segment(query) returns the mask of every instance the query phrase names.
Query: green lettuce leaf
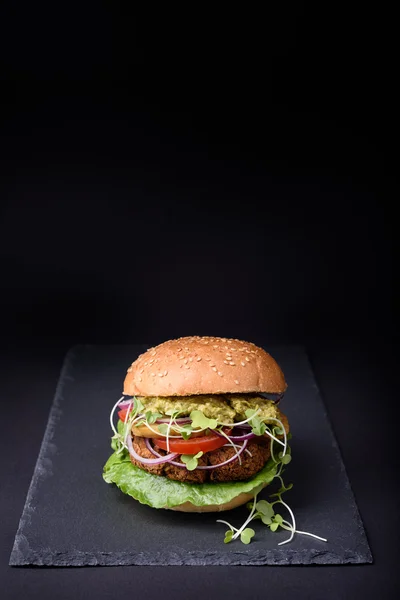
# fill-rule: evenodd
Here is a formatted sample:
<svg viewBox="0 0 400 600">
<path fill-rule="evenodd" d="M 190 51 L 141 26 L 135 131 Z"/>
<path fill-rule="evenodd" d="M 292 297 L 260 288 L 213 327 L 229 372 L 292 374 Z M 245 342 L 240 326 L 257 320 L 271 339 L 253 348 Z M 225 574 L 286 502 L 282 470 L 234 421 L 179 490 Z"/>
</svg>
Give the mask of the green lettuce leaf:
<svg viewBox="0 0 400 600">
<path fill-rule="evenodd" d="M 264 485 L 271 482 L 276 475 L 277 465 L 270 459 L 261 471 L 252 478 L 246 481 L 196 484 L 190 484 L 171 480 L 165 477 L 155 475 L 148 473 L 131 463 L 128 452 L 125 450 L 119 454 L 115 452 L 111 455 L 104 467 L 103 477 L 106 482 L 116 484 L 121 490 L 141 503 L 156 508 L 170 508 L 188 501 L 197 506 L 201 506 L 213 504 L 222 504 L 228 502 L 241 493 L 246 492 L 258 493 Z"/>
</svg>

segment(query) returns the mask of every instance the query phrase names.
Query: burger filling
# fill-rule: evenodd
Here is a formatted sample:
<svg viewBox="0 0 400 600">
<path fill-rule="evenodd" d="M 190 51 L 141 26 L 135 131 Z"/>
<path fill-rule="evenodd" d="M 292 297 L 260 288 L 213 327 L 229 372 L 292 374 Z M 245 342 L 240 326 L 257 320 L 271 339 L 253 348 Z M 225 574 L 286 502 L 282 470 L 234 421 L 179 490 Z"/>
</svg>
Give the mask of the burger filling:
<svg viewBox="0 0 400 600">
<path fill-rule="evenodd" d="M 117 403 L 112 412 L 118 407 L 119 423 L 114 435 L 117 451 L 128 450 L 131 462 L 147 472 L 173 480 L 189 483 L 240 481 L 248 480 L 262 470 L 269 459 L 279 462 L 286 453 L 289 428 L 287 419 L 280 411 L 276 402 L 253 394 L 231 394 L 227 395 L 206 395 L 179 397 L 137 397 L 126 400 L 122 399 Z"/>
<path fill-rule="evenodd" d="M 206 417 L 216 419 L 221 422 L 225 422 L 240 421 L 246 419 L 245 410 L 250 409 L 259 410 L 258 414 L 259 418 L 265 420 L 271 417 L 278 419 L 279 409 L 273 401 L 267 400 L 262 397 L 250 394 L 242 394 L 220 395 L 202 395 L 179 397 L 139 397 L 146 411 L 148 410 L 166 415 L 171 411 L 177 411 L 182 416 L 188 416 L 193 410 L 201 410 Z"/>
</svg>

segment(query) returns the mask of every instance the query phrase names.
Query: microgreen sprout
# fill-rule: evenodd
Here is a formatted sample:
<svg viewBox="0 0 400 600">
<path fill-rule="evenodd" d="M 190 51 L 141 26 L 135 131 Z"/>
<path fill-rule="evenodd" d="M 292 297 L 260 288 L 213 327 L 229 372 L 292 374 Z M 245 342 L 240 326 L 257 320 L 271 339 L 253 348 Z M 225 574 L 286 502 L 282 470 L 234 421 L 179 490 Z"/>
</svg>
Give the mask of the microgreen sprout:
<svg viewBox="0 0 400 600">
<path fill-rule="evenodd" d="M 246 529 L 247 524 L 252 520 L 256 509 L 255 502 L 249 516 L 243 525 L 239 529 L 235 528 L 226 521 L 220 520 L 216 521 L 228 525 L 232 533 L 231 537 L 227 531 L 225 535 L 224 543 L 227 543 L 236 539 L 243 534 Z M 253 532 L 253 535 L 250 536 L 246 533 L 244 538 L 249 540 L 243 543 L 249 543 L 254 534 L 256 532 Z"/>
<path fill-rule="evenodd" d="M 123 401 L 124 397 L 122 396 L 115 404 L 111 410 L 110 415 L 110 424 L 115 436 L 118 436 L 119 435 L 117 430 L 114 424 L 113 419 L 115 411 L 117 408 L 120 402 Z"/>
<path fill-rule="evenodd" d="M 146 423 L 147 424 L 153 424 L 157 421 L 156 420 L 162 417 L 162 414 L 157 412 L 153 413 L 150 411 L 149 411 L 145 413 Z"/>
<path fill-rule="evenodd" d="M 174 421 L 179 413 L 178 411 L 171 409 L 167 411 L 166 410 L 166 414 L 171 417 L 167 425 L 166 438 L 166 440 L 167 452 L 170 452 L 170 444 L 169 442 L 171 427 Z"/>
<path fill-rule="evenodd" d="M 254 537 L 255 533 L 255 531 L 251 528 L 247 528 L 243 530 L 240 536 L 241 541 L 245 544 L 249 544 L 251 541 L 252 537 Z"/>
<path fill-rule="evenodd" d="M 253 409 L 247 409 L 245 412 L 246 417 L 250 418 L 249 419 L 249 423 L 252 427 L 252 431 L 255 435 L 260 436 L 264 435 L 264 434 L 266 430 L 266 424 L 258 417 L 256 413 L 257 411 Z"/>
<path fill-rule="evenodd" d="M 232 428 L 235 427 L 249 423 L 252 418 L 259 413 L 261 409 L 259 407 L 257 410 L 251 412 L 255 412 L 254 413 L 252 416 L 246 419 L 239 422 L 227 423 L 219 423 L 220 427 L 221 426 Z M 248 409 L 251 410 L 253 409 Z"/>
<path fill-rule="evenodd" d="M 259 519 L 273 531 L 277 531 L 279 527 L 290 532 L 290 537 L 277 545 L 283 545 L 291 541 L 296 533 L 310 536 L 327 543 L 327 539 L 308 532 L 301 531 L 296 528 L 296 520 L 293 512 L 286 502 L 282 501 L 282 494 L 292 488 L 293 484 L 285 486 L 281 474 L 284 463 L 281 459 L 290 458 L 290 454 L 280 457 L 281 464 L 278 472 L 275 477 L 279 479 L 281 487 L 278 491 L 270 495 L 270 499 L 276 497 L 277 499 L 271 502 L 264 500 L 257 500 L 258 491 L 255 495 L 254 499 L 247 504 L 250 514 L 243 525 L 238 529 L 234 527 L 226 521 L 216 520 L 228 526 L 230 530 L 225 533 L 224 543 L 228 543 L 236 539 L 240 536 L 242 542 L 248 545 L 254 535 L 254 531 L 246 526 L 254 519 Z M 276 513 L 274 507 L 277 503 L 284 506 L 289 513 L 292 520 L 291 523 L 283 518 L 279 513 Z"/>
<path fill-rule="evenodd" d="M 158 432 L 162 434 L 164 436 L 166 436 L 168 431 L 168 425 L 167 423 L 163 423 L 157 425 Z"/>
<path fill-rule="evenodd" d="M 283 435 L 284 439 L 283 444 L 282 441 L 277 439 L 274 435 L 273 433 L 269 433 L 270 437 L 276 441 L 279 441 L 280 444 L 284 446 L 283 453 L 283 455 L 285 455 L 287 450 L 287 446 L 288 436 L 284 427 L 282 423 L 279 419 L 273 418 L 272 417 L 267 420 L 277 422 L 279 426 L 278 428 L 280 432 L 275 434 L 276 435 Z M 273 427 L 273 432 L 276 431 L 277 427 Z M 268 434 L 267 430 L 266 433 Z"/>
<path fill-rule="evenodd" d="M 242 464 L 241 457 L 237 449 L 236 450 L 237 446 L 221 428 L 218 429 L 219 434 L 220 434 L 227 439 L 228 443 L 228 445 L 232 447 L 233 448 L 238 460 L 240 465 Z"/>
<path fill-rule="evenodd" d="M 233 530 L 228 530 L 225 534 L 224 543 L 229 543 L 231 540 L 232 542 L 233 532 L 234 534 Z M 223 521 L 218 521 L 221 522 Z"/>
<path fill-rule="evenodd" d="M 180 427 L 180 432 L 183 439 L 188 440 L 190 437 L 193 430 L 193 429 L 190 423 L 188 423 Z"/>
<path fill-rule="evenodd" d="M 195 455 L 185 454 L 181 454 L 181 461 L 186 464 L 186 466 L 187 470 L 192 471 L 196 469 L 198 465 L 198 458 L 200 458 L 203 454 L 202 450 Z"/>
<path fill-rule="evenodd" d="M 198 429 L 202 430 L 209 429 L 213 429 L 217 428 L 218 424 L 217 419 L 213 419 L 206 417 L 202 411 L 198 410 L 195 410 L 190 413 L 190 417 L 192 424 L 193 429 Z"/>
<path fill-rule="evenodd" d="M 115 411 L 124 397 L 121 397 L 111 410 L 110 417 L 110 423 L 114 433 L 111 440 L 116 440 L 116 449 L 117 453 L 121 453 L 125 447 L 127 450 L 127 439 L 133 425 L 135 423 L 143 419 L 143 415 L 139 413 L 143 410 L 143 405 L 141 401 L 134 396 L 129 402 L 124 419 L 122 423 L 122 433 L 116 428 L 113 422 L 113 419 Z"/>
</svg>

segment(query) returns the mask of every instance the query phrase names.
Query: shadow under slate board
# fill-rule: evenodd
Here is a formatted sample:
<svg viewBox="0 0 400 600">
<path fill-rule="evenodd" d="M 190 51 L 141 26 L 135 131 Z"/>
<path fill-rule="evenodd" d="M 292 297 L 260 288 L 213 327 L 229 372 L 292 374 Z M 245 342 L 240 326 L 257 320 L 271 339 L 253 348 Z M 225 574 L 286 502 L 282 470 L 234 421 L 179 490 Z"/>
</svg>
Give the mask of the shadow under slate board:
<svg viewBox="0 0 400 600">
<path fill-rule="evenodd" d="M 223 543 L 226 526 L 215 522 L 221 513 L 188 514 L 153 509 L 134 500 L 103 480 L 102 468 L 111 452 L 109 412 L 120 395 L 127 368 L 145 348 L 136 346 L 78 346 L 70 350 L 65 360 L 10 559 L 10 565 L 76 566 L 99 565 L 263 565 L 371 563 L 372 557 L 363 526 L 338 448 L 304 348 L 300 347 L 267 348 L 283 368 L 289 386 L 282 403 L 282 410 L 288 416 L 292 432 L 292 461 L 286 470 L 285 483 L 293 482 L 295 487 L 284 496 L 296 515 L 297 529 L 311 532 L 328 539 L 327 543 L 297 534 L 289 544 L 278 546 L 289 534 L 285 531 L 272 532 L 258 520 L 251 525 L 257 533 L 248 546 L 239 542 Z M 249 514 L 247 508 L 242 506 L 226 514 L 226 519 L 238 528 Z M 268 487 L 259 496 L 268 498 Z"/>
</svg>

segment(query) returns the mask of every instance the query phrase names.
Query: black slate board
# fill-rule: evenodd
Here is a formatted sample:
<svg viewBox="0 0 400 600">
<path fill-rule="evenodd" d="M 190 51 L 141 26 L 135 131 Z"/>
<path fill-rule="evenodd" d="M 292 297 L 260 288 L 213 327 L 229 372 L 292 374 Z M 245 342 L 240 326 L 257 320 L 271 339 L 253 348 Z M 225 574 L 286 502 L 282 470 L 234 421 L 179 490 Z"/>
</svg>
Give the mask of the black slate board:
<svg viewBox="0 0 400 600">
<path fill-rule="evenodd" d="M 111 407 L 119 397 L 127 366 L 146 348 L 139 346 L 80 346 L 72 349 L 65 359 L 46 430 L 10 559 L 10 565 L 86 566 L 91 565 L 265 565 L 371 563 L 372 557 L 362 523 L 337 445 L 305 351 L 302 347 L 267 348 L 282 366 L 289 386 L 281 407 L 290 420 L 293 437 L 291 442 L 293 459 L 286 472 L 286 483 L 292 481 L 295 487 L 284 497 L 296 514 L 297 528 L 329 538 L 326 543 L 298 534 L 290 544 L 278 546 L 278 542 L 287 538 L 287 532 L 272 532 L 258 520 L 253 523 L 257 535 L 247 547 L 239 542 L 224 544 L 223 539 L 226 527 L 215 522 L 219 514 L 188 514 L 152 509 L 137 502 L 102 480 L 102 468 L 111 451 L 109 444 L 111 433 L 108 418 Z M 224 514 L 235 525 L 240 526 L 248 512 L 244 506 Z M 269 496 L 264 489 L 262 497 Z"/>
</svg>

